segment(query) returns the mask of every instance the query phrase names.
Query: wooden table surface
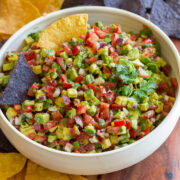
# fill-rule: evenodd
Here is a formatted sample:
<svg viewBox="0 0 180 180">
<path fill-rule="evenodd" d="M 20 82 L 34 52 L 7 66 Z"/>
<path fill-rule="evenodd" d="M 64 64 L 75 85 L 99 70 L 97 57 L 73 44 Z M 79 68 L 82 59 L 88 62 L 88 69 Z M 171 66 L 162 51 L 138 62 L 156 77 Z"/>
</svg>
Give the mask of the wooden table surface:
<svg viewBox="0 0 180 180">
<path fill-rule="evenodd" d="M 160 148 L 147 158 L 139 163 L 123 170 L 108 174 L 100 175 L 96 177 L 90 177 L 89 180 L 93 179 L 104 180 L 180 180 L 180 122 L 179 120 L 175 128 L 172 133 L 162 146 Z M 174 39 L 172 39 L 178 50 L 180 53 L 180 40 Z"/>
</svg>

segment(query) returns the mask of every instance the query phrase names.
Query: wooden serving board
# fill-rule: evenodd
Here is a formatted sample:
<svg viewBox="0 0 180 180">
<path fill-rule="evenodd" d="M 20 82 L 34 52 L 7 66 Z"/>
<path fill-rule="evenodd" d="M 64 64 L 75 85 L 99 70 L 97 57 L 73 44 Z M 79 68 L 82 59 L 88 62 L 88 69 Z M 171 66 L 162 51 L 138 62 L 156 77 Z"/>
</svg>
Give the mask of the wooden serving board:
<svg viewBox="0 0 180 180">
<path fill-rule="evenodd" d="M 97 176 L 93 176 L 89 177 L 89 180 L 180 180 L 180 121 L 179 121 L 176 126 L 172 133 L 166 141 L 159 149 L 146 159 L 135 165 L 130 167 L 123 170 L 112 173 Z M 178 50 L 180 53 L 180 40 L 174 39 L 172 39 Z"/>
</svg>

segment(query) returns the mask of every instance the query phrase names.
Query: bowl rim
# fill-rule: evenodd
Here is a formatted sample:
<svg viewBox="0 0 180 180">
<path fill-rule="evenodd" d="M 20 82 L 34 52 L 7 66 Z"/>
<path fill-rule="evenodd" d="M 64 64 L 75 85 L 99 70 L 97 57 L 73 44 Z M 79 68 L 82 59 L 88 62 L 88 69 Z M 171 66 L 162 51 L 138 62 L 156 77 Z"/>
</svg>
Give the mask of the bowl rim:
<svg viewBox="0 0 180 180">
<path fill-rule="evenodd" d="M 180 72 L 180 59 L 179 54 L 175 46 L 167 35 L 158 27 L 154 24 L 148 20 L 138 15 L 128 11 L 116 8 L 99 6 L 77 6 L 79 7 L 74 7 L 60 10 L 43 16 L 30 22 L 17 31 L 14 35 L 10 37 L 1 49 L 0 54 L 4 52 L 6 48 L 10 46 L 12 41 L 21 34 L 28 29 L 31 28 L 39 23 L 55 17 L 58 16 L 68 13 L 78 14 L 77 11 L 86 11 L 84 10 L 93 11 L 104 12 L 114 14 L 123 15 L 140 22 L 150 27 L 155 33 L 160 35 L 162 39 L 164 39 L 170 46 L 176 59 L 178 62 L 178 69 Z M 48 151 L 52 153 L 56 153 L 56 154 L 74 157 L 80 157 L 84 158 L 91 157 L 97 157 L 106 156 L 120 152 L 132 148 L 137 145 L 147 140 L 151 135 L 156 133 L 161 127 L 165 126 L 166 122 L 170 120 L 170 116 L 175 113 L 180 116 L 180 112 L 178 112 L 178 104 L 180 104 L 180 88 L 178 87 L 176 94 L 177 92 L 177 94 L 175 102 L 171 110 L 160 125 L 159 125 L 152 131 L 149 134 L 133 143 L 124 147 L 109 151 L 91 154 L 81 153 L 75 153 L 56 150 L 40 144 L 30 139 L 24 135 L 13 126 L 8 120 L 5 116 L 1 109 L 0 110 L 0 114 L 1 118 L 6 124 L 10 129 L 12 131 L 18 135 L 24 140 L 40 149 Z"/>
</svg>

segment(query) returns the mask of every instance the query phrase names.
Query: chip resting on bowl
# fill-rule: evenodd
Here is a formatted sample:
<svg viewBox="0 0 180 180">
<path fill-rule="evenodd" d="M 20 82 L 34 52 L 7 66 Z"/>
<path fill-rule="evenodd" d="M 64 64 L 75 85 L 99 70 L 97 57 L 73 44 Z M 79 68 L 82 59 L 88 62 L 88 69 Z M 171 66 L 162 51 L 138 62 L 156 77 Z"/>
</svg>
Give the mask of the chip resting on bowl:
<svg viewBox="0 0 180 180">
<path fill-rule="evenodd" d="M 71 40 L 72 37 L 78 37 L 81 35 L 85 35 L 87 31 L 87 27 L 88 15 L 86 14 L 78 14 L 70 16 L 63 18 L 55 22 L 46 28 L 41 35 L 37 46 L 49 49 L 55 49 L 55 50 L 59 48 L 63 42 L 67 42 L 67 41 Z"/>
<path fill-rule="evenodd" d="M 27 62 L 23 53 L 21 53 L 15 67 L 11 73 L 10 78 L 8 82 L 8 84 L 1 96 L 0 99 L 0 105 L 10 104 L 19 104 L 23 102 L 25 100 L 30 98 L 27 96 L 27 92 L 30 86 L 35 82 L 39 81 L 39 77 L 33 72 L 27 63 Z"/>
</svg>

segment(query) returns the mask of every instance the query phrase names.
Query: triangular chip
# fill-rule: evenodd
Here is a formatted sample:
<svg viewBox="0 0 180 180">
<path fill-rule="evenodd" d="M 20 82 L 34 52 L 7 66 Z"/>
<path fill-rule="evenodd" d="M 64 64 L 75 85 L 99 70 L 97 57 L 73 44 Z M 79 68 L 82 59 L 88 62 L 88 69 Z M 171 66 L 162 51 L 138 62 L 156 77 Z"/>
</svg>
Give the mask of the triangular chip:
<svg viewBox="0 0 180 180">
<path fill-rule="evenodd" d="M 14 33 L 20 28 L 24 25 L 33 20 L 41 16 L 38 9 L 31 3 L 26 0 L 0 0 L 0 33 L 8 34 L 12 34 Z"/>
<path fill-rule="evenodd" d="M 78 14 L 70 16 L 63 18 L 55 22 L 46 28 L 42 33 L 39 40 L 38 45 L 40 47 L 57 50 L 61 45 L 64 42 L 70 41 L 72 37 L 78 37 L 81 35 L 85 35 L 87 31 L 87 27 L 88 15 L 86 14 Z"/>
<path fill-rule="evenodd" d="M 47 8 L 45 12 L 48 13 L 55 11 L 60 9 L 64 1 L 65 0 L 51 0 L 51 1 Z"/>
<path fill-rule="evenodd" d="M 19 104 L 23 102 L 25 100 L 30 98 L 27 95 L 28 90 L 33 83 L 33 82 L 37 82 L 39 81 L 39 77 L 33 72 L 27 63 L 27 62 L 23 53 L 21 53 L 15 67 L 11 73 L 10 78 L 8 82 L 8 84 L 1 96 L 0 99 L 0 105 L 10 104 Z"/>
</svg>

